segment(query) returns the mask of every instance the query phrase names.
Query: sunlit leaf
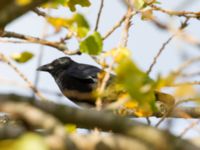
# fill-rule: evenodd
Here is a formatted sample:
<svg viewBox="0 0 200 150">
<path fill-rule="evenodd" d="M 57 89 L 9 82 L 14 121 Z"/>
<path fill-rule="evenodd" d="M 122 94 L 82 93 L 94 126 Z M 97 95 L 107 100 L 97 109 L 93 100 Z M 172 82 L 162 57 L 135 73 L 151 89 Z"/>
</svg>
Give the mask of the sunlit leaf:
<svg viewBox="0 0 200 150">
<path fill-rule="evenodd" d="M 68 133 L 72 133 L 76 132 L 77 127 L 76 126 L 75 124 L 66 124 L 65 127 L 66 132 Z"/>
<path fill-rule="evenodd" d="M 17 141 L 14 146 L 14 150 L 48 150 L 48 148 L 46 144 L 45 145 L 45 140 L 40 136 L 36 134 L 32 133 L 28 133 L 20 137 Z"/>
<path fill-rule="evenodd" d="M 32 53 L 28 51 L 25 51 L 21 53 L 13 53 L 11 56 L 11 58 L 15 61 L 19 63 L 26 63 L 28 61 L 34 56 L 33 53 Z"/>
<path fill-rule="evenodd" d="M 32 0 L 15 0 L 18 5 L 23 6 L 28 4 L 32 2 Z"/>
<path fill-rule="evenodd" d="M 172 73 L 171 73 L 165 77 L 162 77 L 159 75 L 156 81 L 156 89 L 159 90 L 167 86 L 168 86 L 172 85 L 175 81 L 177 77 L 177 75 Z"/>
<path fill-rule="evenodd" d="M 72 18 L 73 18 L 74 22 L 76 22 L 76 23 L 78 27 L 82 27 L 89 28 L 89 25 L 87 21 L 83 15 L 79 13 L 75 13 Z"/>
<path fill-rule="evenodd" d="M 101 35 L 97 32 L 94 32 L 94 33 L 90 35 L 84 40 L 80 43 L 80 51 L 83 53 L 87 53 L 93 55 L 97 55 L 101 53 L 103 47 L 103 43 Z"/>
<path fill-rule="evenodd" d="M 74 6 L 79 5 L 83 7 L 87 7 L 90 6 L 90 1 L 88 0 L 66 0 L 65 5 L 67 5 L 70 9 L 71 11 L 75 11 L 76 9 L 76 7 Z"/>
<path fill-rule="evenodd" d="M 81 38 L 86 36 L 89 31 L 89 25 L 87 21 L 83 15 L 78 13 L 75 13 L 72 17 L 68 18 L 49 17 L 47 19 L 48 22 L 55 27 L 55 28 L 58 32 L 62 27 L 69 29 L 71 32 L 75 33 L 76 36 Z"/>
<path fill-rule="evenodd" d="M 67 27 L 69 26 L 74 22 L 70 19 L 60 18 L 48 17 L 47 20 L 49 23 L 55 27 L 58 32 L 62 27 Z"/>
<path fill-rule="evenodd" d="M 45 140 L 40 136 L 36 134 L 32 133 L 27 133 L 18 138 L 11 140 L 0 140 L 0 149 L 3 150 L 49 150 L 49 149 L 45 143 Z"/>
<path fill-rule="evenodd" d="M 76 11 L 76 5 L 79 5 L 83 7 L 89 7 L 91 4 L 89 0 L 56 0 L 52 1 L 48 3 L 43 5 L 44 8 L 58 8 L 58 6 L 65 6 L 70 7 L 68 8 L 72 11 Z"/>
<path fill-rule="evenodd" d="M 117 78 L 119 82 L 123 85 L 126 90 L 130 95 L 132 99 L 136 100 L 140 106 L 141 106 L 147 110 L 152 110 L 154 106 L 154 99 L 155 101 L 154 92 L 154 81 L 150 79 L 146 73 L 140 70 L 136 64 L 132 61 L 131 56 L 130 54 L 129 56 L 130 51 L 126 48 L 121 48 L 117 50 L 117 57 L 116 55 L 118 65 L 116 69 Z"/>
<path fill-rule="evenodd" d="M 190 97 L 193 96 L 194 97 L 197 93 L 197 92 L 193 85 L 182 85 L 178 87 L 177 87 L 174 94 L 176 95 L 174 96 L 181 98 L 182 96 L 182 98 L 186 97 Z"/>
<path fill-rule="evenodd" d="M 143 9 L 143 7 L 145 4 L 145 0 L 133 0 L 133 4 L 135 9 L 138 10 L 140 10 L 142 7 Z"/>
<path fill-rule="evenodd" d="M 71 19 L 72 21 L 73 19 L 73 23 L 70 28 L 70 29 L 76 33 L 77 37 L 80 37 L 81 38 L 86 36 L 89 31 L 90 26 L 89 25 L 87 21 L 83 15 L 79 13 L 77 13 L 73 15 Z"/>
</svg>

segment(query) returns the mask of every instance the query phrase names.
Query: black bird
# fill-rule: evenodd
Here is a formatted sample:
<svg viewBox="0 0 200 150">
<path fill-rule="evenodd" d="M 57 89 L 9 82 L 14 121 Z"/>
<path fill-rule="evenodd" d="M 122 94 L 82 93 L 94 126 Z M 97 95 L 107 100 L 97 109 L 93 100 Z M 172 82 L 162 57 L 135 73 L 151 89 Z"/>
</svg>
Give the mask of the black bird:
<svg viewBox="0 0 200 150">
<path fill-rule="evenodd" d="M 61 91 L 65 96 L 71 100 L 76 103 L 89 104 L 94 106 L 95 105 L 96 95 L 95 97 L 94 91 L 97 87 L 98 77 L 98 73 L 104 71 L 97 67 L 91 65 L 78 63 L 72 60 L 71 58 L 67 57 L 61 57 L 48 64 L 41 66 L 36 70 L 41 71 L 45 71 L 50 73 L 54 78 Z M 127 92 L 123 89 L 117 89 L 115 88 L 116 82 L 114 81 L 115 77 L 113 74 L 110 74 L 111 78 L 109 79 L 108 84 L 106 88 L 108 89 L 109 93 L 105 91 L 102 96 L 103 100 L 105 97 L 108 103 L 109 100 L 110 102 L 116 100 L 117 97 L 122 93 Z M 168 94 L 162 92 L 156 91 L 154 91 L 156 101 L 159 101 L 171 107 L 174 103 L 175 102 L 174 97 Z"/>
<path fill-rule="evenodd" d="M 97 84 L 97 77 L 98 73 L 102 71 L 100 68 L 90 65 L 78 63 L 72 60 L 71 58 L 67 57 L 61 57 L 48 64 L 41 66 L 36 70 L 41 71 L 45 71 L 50 73 L 54 78 L 62 93 L 68 98 L 74 102 L 78 102 L 91 104 L 94 105 L 95 103 L 95 99 L 93 91 L 96 88 Z"/>
</svg>

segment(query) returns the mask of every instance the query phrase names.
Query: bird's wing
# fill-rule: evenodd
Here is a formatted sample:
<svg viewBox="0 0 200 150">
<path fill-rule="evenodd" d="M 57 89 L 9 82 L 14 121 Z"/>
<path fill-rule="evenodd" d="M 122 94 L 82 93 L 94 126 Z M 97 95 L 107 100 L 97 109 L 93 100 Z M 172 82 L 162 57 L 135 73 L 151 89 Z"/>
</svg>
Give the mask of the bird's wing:
<svg viewBox="0 0 200 150">
<path fill-rule="evenodd" d="M 96 82 L 97 76 L 97 74 L 102 70 L 99 68 L 91 65 L 83 64 L 76 64 L 72 65 L 69 69 L 68 67 L 67 73 L 68 75 L 81 80 L 88 80 L 92 82 Z"/>
</svg>

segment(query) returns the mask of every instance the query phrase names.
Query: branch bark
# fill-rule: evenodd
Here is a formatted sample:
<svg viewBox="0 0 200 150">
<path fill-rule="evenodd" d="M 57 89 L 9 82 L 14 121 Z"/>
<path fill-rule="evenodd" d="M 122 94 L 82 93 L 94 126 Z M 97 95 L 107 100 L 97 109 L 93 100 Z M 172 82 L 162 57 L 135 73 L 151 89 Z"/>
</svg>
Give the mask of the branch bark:
<svg viewBox="0 0 200 150">
<path fill-rule="evenodd" d="M 17 4 L 15 0 L 1 0 L 0 5 L 0 29 L 4 28 L 6 25 L 18 17 L 29 11 L 38 6 L 48 1 L 51 1 L 49 0 L 32 0 L 32 2 L 26 5 L 22 5 L 22 6 Z"/>
<path fill-rule="evenodd" d="M 148 126 L 144 124 L 122 117 L 106 112 L 98 111 L 73 108 L 59 104 L 57 104 L 50 102 L 38 102 L 34 105 L 47 113 L 52 115 L 63 123 L 73 123 L 82 128 L 92 129 L 96 127 L 101 129 L 104 131 L 110 131 L 136 139 L 145 143 L 149 145 L 153 149 L 158 149 L 167 150 L 169 149 L 174 150 L 178 149 L 185 150 L 193 149 L 194 150 L 198 150 L 199 148 L 193 145 L 189 142 L 173 135 L 166 131 L 163 131 L 153 127 Z M 32 99 L 28 97 L 3 95 L 1 93 L 0 98 L 0 104 L 1 102 L 0 109 L 7 103 L 12 100 L 18 101 L 19 102 L 13 102 L 15 106 L 20 105 L 19 101 L 25 101 Z"/>
<path fill-rule="evenodd" d="M 12 38 L 16 38 L 22 40 L 29 41 L 27 42 L 33 43 L 49 46 L 57 49 L 66 54 L 71 55 L 75 54 L 79 54 L 81 53 L 77 50 L 73 51 L 69 51 L 67 47 L 64 43 L 59 42 L 55 42 L 49 41 L 35 37 L 21 34 L 13 32 L 6 31 L 0 30 L 0 37 Z"/>
</svg>

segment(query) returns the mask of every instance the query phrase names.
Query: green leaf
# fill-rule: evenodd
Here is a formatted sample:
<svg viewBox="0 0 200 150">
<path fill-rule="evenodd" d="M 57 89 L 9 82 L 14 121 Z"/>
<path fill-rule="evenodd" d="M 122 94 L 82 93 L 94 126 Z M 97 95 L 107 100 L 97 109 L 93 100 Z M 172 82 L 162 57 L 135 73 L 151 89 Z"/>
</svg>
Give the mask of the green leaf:
<svg viewBox="0 0 200 150">
<path fill-rule="evenodd" d="M 76 36 L 80 38 L 82 38 L 86 36 L 89 31 L 90 27 L 89 24 L 83 15 L 79 13 L 75 13 L 72 17 L 68 18 L 62 18 L 48 17 L 47 20 L 50 24 L 54 26 L 57 31 L 58 31 L 63 27 L 64 27 L 75 33 Z"/>
<path fill-rule="evenodd" d="M 76 5 L 79 5 L 83 7 L 89 7 L 91 4 L 89 0 L 55 0 L 53 1 L 48 3 L 44 5 L 43 6 L 43 7 L 48 8 L 58 8 L 58 6 L 61 6 L 59 5 L 70 7 L 68 8 L 72 11 L 76 11 Z"/>
<path fill-rule="evenodd" d="M 138 10 L 139 10 L 144 7 L 145 4 L 145 0 L 133 0 L 133 4 L 135 9 Z"/>
<path fill-rule="evenodd" d="M 21 53 L 13 53 L 11 56 L 11 58 L 15 61 L 19 63 L 26 63 L 27 62 L 34 56 L 33 53 L 32 53 L 28 51 L 25 51 Z"/>
<path fill-rule="evenodd" d="M 73 20 L 77 25 L 78 27 L 82 27 L 89 28 L 90 27 L 87 21 L 83 15 L 79 13 L 75 13 L 72 18 L 73 18 Z"/>
<path fill-rule="evenodd" d="M 129 50 L 125 48 L 120 48 L 118 53 L 117 60 L 116 60 L 118 64 L 116 71 L 118 82 L 122 84 L 133 100 L 135 100 L 140 104 L 138 105 L 146 107 L 146 109 L 153 110 L 154 108 L 154 103 L 155 99 L 154 94 L 154 88 L 155 84 L 153 80 L 149 78 L 147 74 L 138 68 L 138 67 L 131 58 L 131 55 L 127 55 Z"/>
<path fill-rule="evenodd" d="M 71 25 L 70 29 L 75 32 L 76 32 L 76 35 L 81 38 L 85 37 L 89 31 L 90 27 L 87 21 L 83 15 L 79 13 L 75 13 L 77 14 L 74 14 L 72 18 L 70 19 L 73 20 L 73 25 Z"/>
<path fill-rule="evenodd" d="M 83 53 L 87 53 L 91 55 L 97 55 L 101 53 L 102 52 L 103 44 L 102 38 L 100 34 L 98 32 L 94 32 L 94 33 L 90 35 L 84 40 L 80 43 L 80 51 Z"/>
<path fill-rule="evenodd" d="M 86 7 L 90 6 L 90 1 L 88 0 L 66 0 L 66 4 L 70 9 L 72 11 L 76 11 L 76 7 L 74 6 L 78 5 L 81 5 L 82 7 Z"/>
<path fill-rule="evenodd" d="M 70 29 L 72 32 L 76 33 L 76 36 L 80 38 L 84 38 L 86 35 L 87 37 L 87 35 L 89 31 L 89 29 L 84 27 L 71 26 Z"/>
</svg>

